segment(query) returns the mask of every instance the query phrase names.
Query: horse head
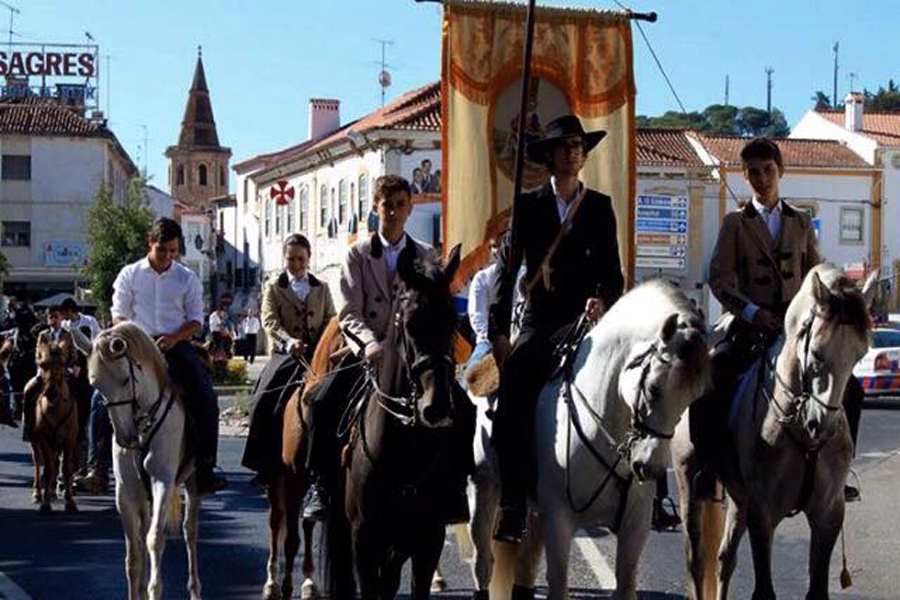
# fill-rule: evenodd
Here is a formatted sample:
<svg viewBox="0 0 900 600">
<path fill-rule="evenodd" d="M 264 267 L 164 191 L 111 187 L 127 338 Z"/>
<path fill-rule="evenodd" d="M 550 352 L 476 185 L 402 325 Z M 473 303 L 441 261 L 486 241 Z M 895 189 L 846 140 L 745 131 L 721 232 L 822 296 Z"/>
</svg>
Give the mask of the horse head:
<svg viewBox="0 0 900 600">
<path fill-rule="evenodd" d="M 65 348 L 62 343 L 53 342 L 39 345 L 36 349 L 36 361 L 38 368 L 38 373 L 42 383 L 42 394 L 52 405 L 63 396 L 63 387 L 65 383 L 65 367 L 64 356 Z"/>
<path fill-rule="evenodd" d="M 123 448 L 134 449 L 139 445 L 139 425 L 141 409 L 156 400 L 169 383 L 164 357 L 150 338 L 137 326 L 131 323 L 121 323 L 100 333 L 93 343 L 88 361 L 89 380 L 92 386 L 102 394 L 109 413 L 117 443 Z"/>
<path fill-rule="evenodd" d="M 683 413 L 709 386 L 711 370 L 705 326 L 699 314 L 689 306 L 668 315 L 659 327 L 654 340 L 637 345 L 631 352 L 624 372 L 619 381 L 620 394 L 632 411 L 631 429 L 625 444 L 632 472 L 641 481 L 655 478 L 664 473 L 668 455 L 666 448 Z"/>
<path fill-rule="evenodd" d="M 872 274 L 862 287 L 829 265 L 821 265 L 810 271 L 788 309 L 785 321 L 786 343 L 778 363 L 779 385 L 776 391 L 788 397 L 787 410 L 790 417 L 799 419 L 813 443 L 832 434 L 837 424 L 845 390 L 854 365 L 863 357 L 868 347 L 872 323 L 869 310 L 875 295 L 877 284 L 876 274 Z"/>
<path fill-rule="evenodd" d="M 390 363 L 386 353 L 396 353 L 395 370 L 408 383 L 404 386 L 395 376 L 394 385 L 408 388 L 415 403 L 416 421 L 427 427 L 442 427 L 452 424 L 455 369 L 452 350 L 453 335 L 456 329 L 456 316 L 450 292 L 450 283 L 460 262 L 460 245 L 452 249 L 446 262 L 411 260 L 408 255 L 402 255 L 397 267 L 399 287 L 395 298 L 393 332 L 394 347 L 386 347 L 385 367 Z"/>
</svg>

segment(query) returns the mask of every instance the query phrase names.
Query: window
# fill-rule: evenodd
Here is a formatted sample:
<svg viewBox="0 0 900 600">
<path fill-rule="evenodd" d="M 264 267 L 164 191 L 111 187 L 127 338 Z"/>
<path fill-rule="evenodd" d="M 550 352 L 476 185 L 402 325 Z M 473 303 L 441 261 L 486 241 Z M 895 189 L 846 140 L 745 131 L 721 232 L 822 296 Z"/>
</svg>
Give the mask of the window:
<svg viewBox="0 0 900 600">
<path fill-rule="evenodd" d="M 857 244 L 863 242 L 863 226 L 864 210 L 860 208 L 841 208 L 840 215 L 840 239 L 841 243 Z"/>
<path fill-rule="evenodd" d="M 308 211 L 309 207 L 308 188 L 304 186 L 300 188 L 299 197 L 299 219 L 298 228 L 300 232 L 306 232 L 308 229 Z"/>
<path fill-rule="evenodd" d="M 342 180 L 339 182 L 338 193 L 338 220 L 340 224 L 345 224 L 348 216 L 348 189 L 346 180 Z"/>
<path fill-rule="evenodd" d="M 185 185 L 185 171 L 183 165 L 179 164 L 176 170 L 176 185 Z"/>
<path fill-rule="evenodd" d="M 31 223 L 27 221 L 3 221 L 2 224 L 2 246 L 13 247 L 18 246 L 22 246 L 26 247 L 30 246 L 30 229 Z"/>
<path fill-rule="evenodd" d="M 220 180 L 219 182 L 221 187 L 227 187 L 227 176 L 225 166 L 220 166 Z"/>
<path fill-rule="evenodd" d="M 200 164 L 198 171 L 198 179 L 199 185 L 203 186 L 207 186 L 207 168 L 205 164 Z"/>
<path fill-rule="evenodd" d="M 270 235 L 271 215 L 271 202 L 267 199 L 263 202 L 265 203 L 264 212 L 264 234 L 267 239 Z"/>
<path fill-rule="evenodd" d="M 281 234 L 282 228 L 282 221 L 284 209 L 284 206 L 276 203 L 274 208 L 275 212 L 275 235 L 278 236 Z"/>
<path fill-rule="evenodd" d="M 290 197 L 286 210 L 287 211 L 286 222 L 286 226 L 285 230 L 286 234 L 290 234 L 294 233 L 294 219 L 296 208 L 296 202 L 294 197 Z"/>
<path fill-rule="evenodd" d="M 31 159 L 30 155 L 10 155 L 2 155 L 2 179 L 7 180 L 22 180 L 26 181 L 31 179 Z"/>
<path fill-rule="evenodd" d="M 368 176 L 364 174 L 359 177 L 358 186 L 358 214 L 361 221 L 366 221 L 367 219 L 369 209 L 368 188 Z"/>
<path fill-rule="evenodd" d="M 318 202 L 319 202 L 320 220 L 320 228 L 324 228 L 327 227 L 328 221 L 328 199 L 327 186 L 323 184 L 320 188 Z"/>
</svg>

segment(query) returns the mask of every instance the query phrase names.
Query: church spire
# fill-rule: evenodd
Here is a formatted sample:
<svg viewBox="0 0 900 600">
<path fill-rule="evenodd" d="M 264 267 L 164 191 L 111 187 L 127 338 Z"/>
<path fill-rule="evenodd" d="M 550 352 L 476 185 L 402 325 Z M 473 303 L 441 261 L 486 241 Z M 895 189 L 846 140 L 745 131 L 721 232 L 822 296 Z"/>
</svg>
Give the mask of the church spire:
<svg viewBox="0 0 900 600">
<path fill-rule="evenodd" d="M 184 114 L 178 146 L 183 147 L 220 147 L 202 60 L 202 47 L 198 47 L 198 53 L 194 75 Z"/>
</svg>

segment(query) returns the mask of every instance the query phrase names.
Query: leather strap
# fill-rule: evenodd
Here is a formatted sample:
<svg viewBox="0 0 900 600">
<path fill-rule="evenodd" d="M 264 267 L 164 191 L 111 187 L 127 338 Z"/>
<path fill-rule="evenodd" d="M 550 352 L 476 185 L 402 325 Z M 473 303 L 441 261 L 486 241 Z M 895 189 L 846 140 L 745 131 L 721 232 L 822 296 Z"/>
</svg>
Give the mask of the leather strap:
<svg viewBox="0 0 900 600">
<path fill-rule="evenodd" d="M 535 287 L 542 281 L 546 290 L 550 292 L 550 277 L 551 271 L 550 264 L 562 240 L 570 228 L 570 226 L 587 192 L 587 188 L 582 185 L 581 189 L 567 211 L 556 236 L 546 254 L 538 270 L 529 281 L 524 292 L 523 297 L 527 299 Z"/>
</svg>

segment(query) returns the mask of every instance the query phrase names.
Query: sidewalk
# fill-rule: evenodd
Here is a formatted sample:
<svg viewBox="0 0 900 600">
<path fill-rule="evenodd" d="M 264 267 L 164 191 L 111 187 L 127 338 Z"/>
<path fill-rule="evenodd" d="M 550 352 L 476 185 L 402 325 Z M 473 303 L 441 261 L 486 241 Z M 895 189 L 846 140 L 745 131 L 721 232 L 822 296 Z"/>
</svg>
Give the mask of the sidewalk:
<svg viewBox="0 0 900 600">
<path fill-rule="evenodd" d="M 246 437 L 249 429 L 249 416 L 244 414 L 244 410 L 247 406 L 250 391 L 269 361 L 269 355 L 257 356 L 253 364 L 248 364 L 247 380 L 250 382 L 249 386 L 241 388 L 219 388 L 220 422 L 219 433 L 220 437 Z M 244 406 L 234 406 L 238 400 Z"/>
</svg>

